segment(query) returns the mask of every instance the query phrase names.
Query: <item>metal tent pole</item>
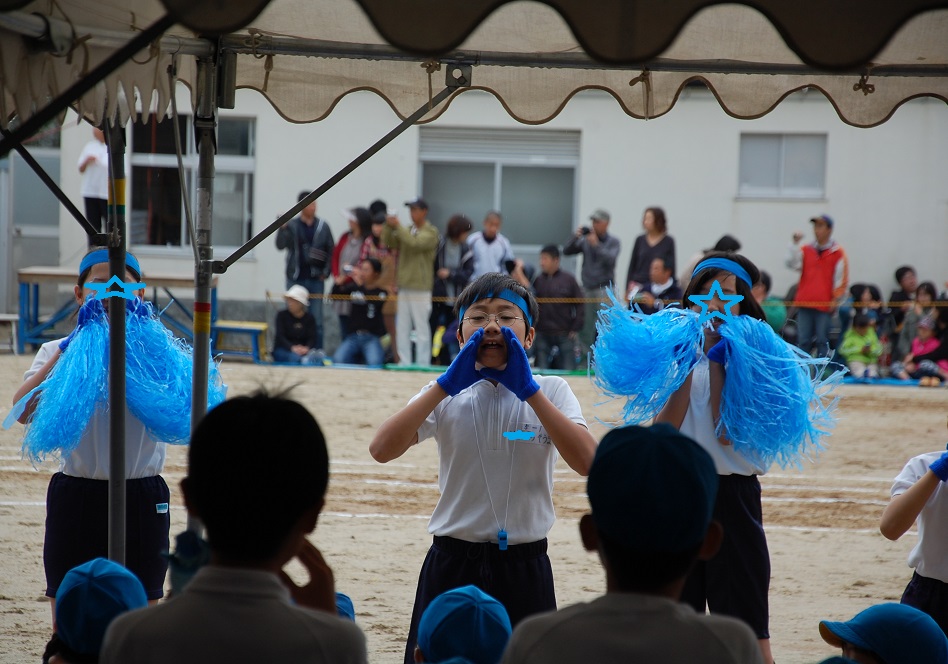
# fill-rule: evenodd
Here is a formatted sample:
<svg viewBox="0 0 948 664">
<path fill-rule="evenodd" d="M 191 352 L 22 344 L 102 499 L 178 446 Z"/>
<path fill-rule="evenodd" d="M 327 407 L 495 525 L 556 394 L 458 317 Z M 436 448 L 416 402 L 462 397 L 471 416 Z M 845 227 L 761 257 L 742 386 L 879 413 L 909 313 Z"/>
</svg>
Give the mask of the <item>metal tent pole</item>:
<svg viewBox="0 0 948 664">
<path fill-rule="evenodd" d="M 199 58 L 197 62 L 197 100 L 194 120 L 196 144 L 199 156 L 196 204 L 195 235 L 198 259 L 195 266 L 195 290 L 193 324 L 193 373 L 191 427 L 192 432 L 205 413 L 207 408 L 212 302 L 212 262 L 213 252 L 212 237 L 213 199 L 215 170 L 217 107 L 217 68 L 212 58 Z M 196 518 L 188 515 L 188 530 L 199 531 L 200 525 Z"/>
<path fill-rule="evenodd" d="M 125 445 L 126 397 L 126 366 L 125 331 L 126 310 L 123 298 L 109 298 L 109 414 L 110 432 L 109 477 L 108 558 L 121 564 L 125 564 L 126 540 L 126 449 Z M 110 274 L 124 282 L 126 275 L 126 228 L 125 130 L 114 123 L 103 128 L 109 150 L 110 184 L 108 198 L 108 247 Z M 113 285 L 109 290 L 122 290 L 119 286 Z"/>
</svg>

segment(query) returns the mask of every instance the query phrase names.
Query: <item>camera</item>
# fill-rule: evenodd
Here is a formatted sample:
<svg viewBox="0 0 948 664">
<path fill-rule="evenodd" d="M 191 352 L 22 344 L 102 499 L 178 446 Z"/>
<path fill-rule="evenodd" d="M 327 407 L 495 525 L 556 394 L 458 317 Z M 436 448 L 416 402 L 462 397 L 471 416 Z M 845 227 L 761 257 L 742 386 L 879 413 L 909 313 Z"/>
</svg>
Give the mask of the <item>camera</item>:
<svg viewBox="0 0 948 664">
<path fill-rule="evenodd" d="M 584 226 L 580 228 L 582 235 L 588 235 L 591 231 L 590 227 Z"/>
</svg>

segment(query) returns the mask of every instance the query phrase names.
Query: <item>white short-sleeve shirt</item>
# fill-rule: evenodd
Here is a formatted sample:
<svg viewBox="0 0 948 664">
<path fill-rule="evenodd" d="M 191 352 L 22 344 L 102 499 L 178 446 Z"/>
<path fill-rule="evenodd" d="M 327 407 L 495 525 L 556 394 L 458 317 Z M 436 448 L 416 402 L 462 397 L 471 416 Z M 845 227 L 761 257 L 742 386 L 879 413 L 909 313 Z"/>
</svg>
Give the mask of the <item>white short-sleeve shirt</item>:
<svg viewBox="0 0 948 664">
<path fill-rule="evenodd" d="M 717 438 L 711 408 L 710 393 L 709 361 L 703 353 L 693 371 L 689 406 L 681 425 L 680 432 L 696 441 L 707 451 L 714 461 L 718 475 L 761 475 L 767 472 L 766 468 L 751 462 L 734 449 L 733 445 L 722 445 Z"/>
<path fill-rule="evenodd" d="M 79 167 L 90 155 L 96 158 L 96 163 L 90 163 L 82 174 L 81 194 L 83 198 L 91 198 L 108 199 L 108 172 L 109 154 L 107 144 L 92 139 L 84 147 L 78 159 Z"/>
<path fill-rule="evenodd" d="M 939 482 L 938 486 L 921 511 L 917 520 L 918 530 L 918 542 L 908 555 L 908 565 L 916 570 L 919 575 L 948 583 L 948 504 L 948 489 L 943 482 Z M 904 468 L 894 480 L 891 490 L 892 497 L 902 494 L 918 481 L 929 470 L 929 466 L 941 456 L 944 452 L 932 452 L 917 456 L 908 461 Z"/>
<path fill-rule="evenodd" d="M 498 542 L 498 529 L 505 528 L 511 545 L 536 541 L 546 537 L 555 519 L 552 497 L 554 466 L 558 456 L 556 449 L 532 408 L 501 385 L 482 380 L 455 396 L 442 400 L 418 430 L 419 442 L 434 437 L 440 450 L 439 487 L 441 495 L 429 522 L 429 532 L 437 536 L 448 536 L 471 542 Z M 534 376 L 543 391 L 552 403 L 571 420 L 585 427 L 586 423 L 577 400 L 565 380 L 557 376 Z M 518 440 L 504 437 L 504 432 L 526 432 L 531 440 Z M 436 383 L 430 382 L 412 401 Z"/>
<path fill-rule="evenodd" d="M 101 404 L 94 412 L 75 450 L 61 461 L 60 470 L 66 475 L 90 479 L 105 480 L 109 479 L 109 466 L 110 428 L 108 411 Z M 153 440 L 141 422 L 126 409 L 125 426 L 126 458 L 126 479 L 137 479 L 159 475 L 162 471 L 166 456 L 166 444 Z M 24 375 L 25 381 L 41 369 L 53 355 L 62 339 L 44 343 L 37 353 L 30 368 Z"/>
</svg>

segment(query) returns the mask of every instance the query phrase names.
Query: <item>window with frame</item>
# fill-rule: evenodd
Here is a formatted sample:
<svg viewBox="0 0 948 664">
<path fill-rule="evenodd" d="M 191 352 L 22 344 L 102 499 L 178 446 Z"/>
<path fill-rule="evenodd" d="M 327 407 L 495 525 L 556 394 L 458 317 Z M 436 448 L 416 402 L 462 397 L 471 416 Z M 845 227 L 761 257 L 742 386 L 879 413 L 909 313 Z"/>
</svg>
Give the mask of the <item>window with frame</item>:
<svg viewBox="0 0 948 664">
<path fill-rule="evenodd" d="M 827 134 L 772 134 L 742 133 L 740 139 L 740 158 L 738 196 L 749 198 L 809 198 L 820 199 L 825 197 Z"/>
<path fill-rule="evenodd" d="M 190 243 L 177 165 L 172 118 L 157 123 L 153 117 L 146 123 L 131 124 L 130 161 L 129 236 L 132 246 L 188 247 Z M 215 246 L 238 247 L 252 236 L 253 185 L 255 166 L 255 123 L 252 118 L 218 117 L 213 204 L 213 225 L 212 240 Z M 182 160 L 185 172 L 185 184 L 192 207 L 192 220 L 195 216 L 198 161 L 191 116 L 179 116 L 177 120 L 182 144 Z"/>
</svg>

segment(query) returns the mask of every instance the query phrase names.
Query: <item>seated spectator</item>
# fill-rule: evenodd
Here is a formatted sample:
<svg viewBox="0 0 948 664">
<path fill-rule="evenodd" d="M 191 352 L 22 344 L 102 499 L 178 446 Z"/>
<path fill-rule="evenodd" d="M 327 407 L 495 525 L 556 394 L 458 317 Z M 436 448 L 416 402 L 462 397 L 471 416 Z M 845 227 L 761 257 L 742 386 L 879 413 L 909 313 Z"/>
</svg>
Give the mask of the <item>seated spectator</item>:
<svg viewBox="0 0 948 664">
<path fill-rule="evenodd" d="M 860 283 L 856 283 L 850 289 L 850 293 L 853 301 L 852 308 L 852 317 L 862 314 L 868 317 L 870 321 L 873 325 L 878 325 L 882 323 L 883 317 L 890 312 L 882 301 L 880 290 L 875 286 L 870 284 Z"/>
<path fill-rule="evenodd" d="M 690 281 L 695 268 L 708 254 L 714 251 L 720 251 L 739 252 L 742 246 L 739 240 L 728 234 L 725 234 L 717 241 L 713 247 L 699 251 L 691 257 L 684 267 L 680 274 L 678 282 L 683 293 Z"/>
<path fill-rule="evenodd" d="M 698 615 L 691 607 L 679 601 L 686 577 L 696 559 L 708 560 L 716 554 L 724 536 L 722 526 L 712 518 L 719 482 L 713 460 L 699 445 L 665 423 L 647 427 L 632 426 L 611 430 L 598 446 L 588 479 L 587 491 L 592 511 L 580 520 L 580 534 L 586 550 L 597 551 L 606 575 L 606 594 L 593 601 L 525 619 L 515 629 L 503 660 L 504 664 L 534 663 L 647 662 L 755 663 L 764 661 L 755 635 L 747 625 L 734 618 L 717 615 Z"/>
<path fill-rule="evenodd" d="M 97 662 L 105 632 L 112 620 L 122 613 L 147 606 L 147 600 L 144 588 L 140 580 L 126 568 L 119 564 L 104 558 L 96 558 L 68 571 L 56 593 L 56 632 L 46 648 L 43 658 L 44 664 L 84 664 L 88 662 Z"/>
<path fill-rule="evenodd" d="M 910 352 L 899 362 L 893 363 L 892 372 L 893 376 L 902 380 L 919 379 L 919 386 L 939 386 L 943 380 L 948 380 L 948 359 L 936 360 L 922 360 L 919 364 L 914 361 L 916 356 L 925 354 L 935 350 L 940 344 L 939 340 L 934 337 L 935 318 L 927 317 L 920 320 L 916 326 L 916 336 L 912 343 Z"/>
<path fill-rule="evenodd" d="M 471 664 L 498 664 L 511 635 L 511 625 L 506 609 L 499 601 L 472 585 L 467 585 L 443 593 L 434 599 L 425 610 L 419 623 L 417 643 L 414 653 L 414 661 L 419 664 L 426 662 L 445 662 L 458 658 Z"/>
<path fill-rule="evenodd" d="M 853 326 L 845 332 L 839 352 L 846 362 L 852 375 L 858 378 L 878 378 L 878 359 L 882 352 L 882 346 L 868 316 L 864 314 L 857 314 L 853 320 Z"/>
<path fill-rule="evenodd" d="M 892 292 L 889 299 L 889 305 L 893 311 L 893 318 L 896 329 L 899 329 L 903 322 L 905 314 L 910 310 L 912 302 L 916 299 L 917 289 L 918 285 L 917 274 L 914 268 L 906 265 L 898 268 L 895 272 L 895 279 L 901 289 Z"/>
<path fill-rule="evenodd" d="M 922 354 L 918 354 L 913 357 L 913 361 L 919 365 L 926 360 L 934 362 L 942 367 L 941 362 L 948 360 L 948 307 L 939 307 L 936 319 L 935 317 L 934 336 L 938 341 L 938 345 L 932 350 Z"/>
<path fill-rule="evenodd" d="M 911 345 L 916 336 L 916 328 L 921 318 L 930 317 L 933 321 L 937 316 L 937 308 L 932 304 L 937 298 L 936 288 L 932 282 L 927 281 L 918 285 L 915 294 L 915 301 L 910 304 L 904 315 L 893 355 L 896 359 L 900 360 L 911 351 Z"/>
<path fill-rule="evenodd" d="M 666 259 L 659 257 L 652 260 L 649 271 L 649 280 L 634 295 L 631 299 L 630 305 L 634 303 L 638 305 L 643 313 L 649 315 L 661 310 L 667 305 L 679 306 L 683 295 L 682 289 L 676 283 L 672 270 L 666 263 Z"/>
<path fill-rule="evenodd" d="M 306 288 L 300 285 L 293 285 L 283 295 L 287 308 L 277 313 L 275 324 L 276 329 L 272 355 L 276 362 L 308 365 L 322 361 L 322 350 L 316 348 L 316 320 L 307 308 L 310 295 Z"/>
<path fill-rule="evenodd" d="M 585 294 L 573 274 L 561 269 L 559 248 L 554 244 L 542 247 L 540 254 L 540 273 L 533 279 L 532 286 L 539 304 L 539 315 L 535 324 L 536 332 L 534 350 L 537 366 L 542 369 L 561 369 L 570 371 L 576 369 L 577 350 L 581 351 L 579 332 L 583 329 L 585 312 L 584 298 Z M 573 300 L 555 302 L 545 301 L 550 300 Z"/>
<path fill-rule="evenodd" d="M 948 640 L 938 625 L 931 617 L 915 608 L 903 604 L 885 603 L 869 607 L 847 622 L 820 621 L 819 626 L 820 635 L 829 644 L 842 650 L 842 656 L 858 663 L 883 664 L 919 664 L 923 662 L 948 662 Z"/>
<path fill-rule="evenodd" d="M 779 334 L 782 332 L 787 319 L 787 308 L 784 302 L 780 298 L 770 295 L 772 284 L 770 274 L 762 270 L 760 272 L 760 279 L 752 288 L 752 293 L 764 312 L 768 324 Z"/>
<path fill-rule="evenodd" d="M 387 295 L 386 291 L 378 286 L 378 281 L 382 271 L 381 263 L 375 259 L 366 259 L 360 263 L 352 273 L 352 281 L 341 286 L 339 292 L 350 297 L 351 303 L 349 322 L 350 331 L 337 349 L 333 359 L 335 363 L 346 364 L 354 364 L 360 361 L 371 366 L 381 366 L 384 362 L 384 351 L 381 344 L 381 339 L 386 333 L 382 309 Z"/>
<path fill-rule="evenodd" d="M 101 662 L 123 664 L 238 662 L 348 663 L 368 661 L 363 634 L 355 624 L 337 616 L 332 570 L 307 537 L 314 529 L 324 502 L 329 462 L 325 440 L 316 421 L 302 405 L 283 397 L 260 394 L 229 399 L 209 412 L 196 427 L 190 443 L 187 476 L 180 482 L 187 510 L 205 525 L 212 562 L 200 568 L 178 596 L 164 603 L 126 614 L 115 621 L 106 633 Z M 281 568 L 296 555 L 310 576 L 308 584 L 299 588 Z"/>
</svg>

